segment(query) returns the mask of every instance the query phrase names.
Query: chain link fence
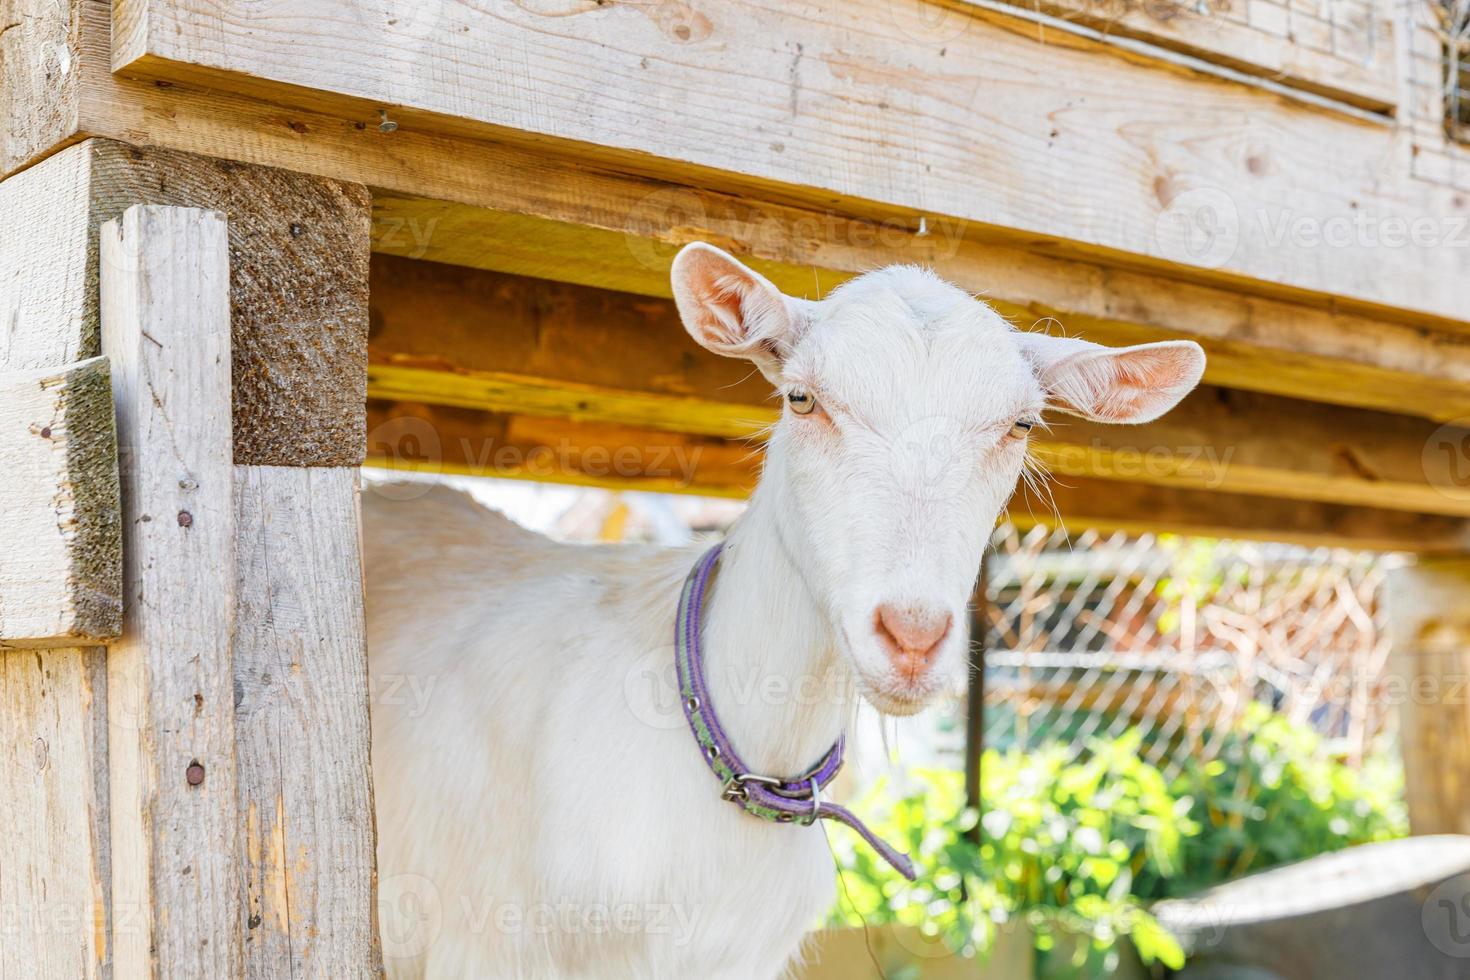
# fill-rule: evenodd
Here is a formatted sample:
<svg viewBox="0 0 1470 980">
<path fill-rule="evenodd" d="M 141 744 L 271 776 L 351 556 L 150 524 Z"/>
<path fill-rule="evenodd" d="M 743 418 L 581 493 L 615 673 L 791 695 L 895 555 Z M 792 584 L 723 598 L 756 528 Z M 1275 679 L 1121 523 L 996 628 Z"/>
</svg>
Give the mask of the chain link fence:
<svg viewBox="0 0 1470 980">
<path fill-rule="evenodd" d="M 1321 734 L 1330 753 L 1355 764 L 1393 730 L 1394 716 L 1380 695 L 1388 649 L 1380 595 L 1389 558 L 1372 554 L 1257 543 L 1085 532 L 1073 537 L 1039 528 L 1026 533 L 1003 524 L 987 562 L 986 644 L 983 735 L 986 748 L 1030 748 L 1061 741 L 1080 757 L 1093 739 L 1139 730 L 1146 759 L 1172 778 L 1190 757 L 1210 760 L 1247 706 L 1256 701 Z"/>
</svg>

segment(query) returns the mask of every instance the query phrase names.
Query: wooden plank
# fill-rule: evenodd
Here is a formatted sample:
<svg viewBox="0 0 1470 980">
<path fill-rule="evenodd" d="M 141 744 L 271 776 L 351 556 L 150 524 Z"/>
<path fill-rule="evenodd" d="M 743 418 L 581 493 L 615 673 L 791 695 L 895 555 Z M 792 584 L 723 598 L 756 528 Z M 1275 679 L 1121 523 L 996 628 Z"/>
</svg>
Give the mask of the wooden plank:
<svg viewBox="0 0 1470 980">
<path fill-rule="evenodd" d="M 0 374 L 0 468 L 8 483 L 5 521 L 0 524 L 0 647 L 73 646 L 116 638 L 121 628 L 121 540 L 116 448 L 109 372 L 106 358 L 95 358 L 62 368 L 46 368 Z"/>
<path fill-rule="evenodd" d="M 226 219 L 217 212 L 139 205 L 103 227 L 101 238 L 102 342 L 112 367 L 122 468 L 126 609 L 123 636 L 107 655 L 113 899 L 116 908 L 134 910 L 137 922 L 115 935 L 115 964 L 118 975 L 240 977 L 243 971 L 243 891 L 239 865 L 231 636 L 235 621 L 233 466 L 230 439 L 230 270 Z"/>
<path fill-rule="evenodd" d="M 80 96 L 80 73 L 76 71 L 79 56 L 81 11 L 78 3 L 49 0 L 0 0 L 0 127 L 0 174 L 7 174 L 37 155 L 71 138 L 79 124 Z"/>
<path fill-rule="evenodd" d="M 234 484 L 238 544 L 237 587 L 239 626 L 234 639 L 235 710 L 247 897 L 247 976 L 271 980 L 283 977 L 375 978 L 381 974 L 375 903 L 375 831 L 369 751 L 368 686 L 357 504 L 358 468 L 235 467 Z"/>
<path fill-rule="evenodd" d="M 110 977 L 112 964 L 106 710 L 105 650 L 97 646 L 0 652 L 0 835 L 0 907 L 25 917 L 19 929 L 7 929 L 0 947 L 0 975 L 58 979 Z M 0 368 L 5 371 L 61 367 L 79 359 L 78 333 L 73 327 L 80 313 L 43 273 L 66 265 L 67 254 L 45 235 L 0 235 Z M 86 209 L 75 171 L 60 168 L 38 168 L 29 178 L 0 182 L 0 211 L 10 228 L 59 228 L 86 224 Z M 15 29 L 0 38 L 0 50 L 8 60 L 14 49 L 4 47 Z M 35 315 L 19 319 L 13 312 L 28 302 Z M 0 520 L 8 526 L 13 514 L 7 506 Z"/>
<path fill-rule="evenodd" d="M 1228 17 L 1230 8 L 1248 6 L 1235 0 L 1203 5 L 1183 2 L 1135 4 L 1124 1 L 1099 3 L 1092 0 L 1049 0 L 1015 4 L 1088 26 L 1112 36 L 1136 39 L 1289 86 L 1377 111 L 1390 111 L 1397 102 L 1398 77 L 1393 22 L 1387 5 L 1367 2 L 1365 16 L 1333 28 L 1298 8 L 1272 7 L 1282 15 L 1282 27 Z M 937 3 L 928 37 L 942 38 L 967 22 L 962 9 L 950 12 Z M 1326 36 L 1318 37 L 1311 28 L 1321 24 Z M 954 0 L 954 5 L 962 8 L 973 0 Z"/>
<path fill-rule="evenodd" d="M 369 391 L 375 397 L 728 437 L 753 436 L 778 416 L 769 385 L 743 362 L 713 356 L 690 340 L 671 301 L 535 279 L 379 256 L 374 259 Z M 1454 459 L 1425 449 L 1435 440 L 1453 443 L 1470 432 L 1400 415 L 1338 407 L 1206 386 L 1157 422 L 1137 427 L 1106 426 L 1058 415 L 1050 432 L 1033 435 L 1035 452 L 1057 473 L 1470 517 L 1470 500 L 1458 484 Z"/>
<path fill-rule="evenodd" d="M 546 482 L 732 497 L 748 495 L 758 478 L 759 446 L 739 441 L 611 424 L 573 423 L 558 419 L 372 399 L 368 404 L 370 465 L 423 472 L 498 476 Z"/>
<path fill-rule="evenodd" d="M 234 441 L 237 463 L 265 465 L 355 465 L 363 455 L 361 403 L 365 386 L 366 296 L 363 284 L 368 254 L 368 194 L 362 186 L 169 151 L 140 149 L 95 139 L 72 147 L 0 186 L 0 213 L 13 208 L 29 233 L 0 245 L 0 278 L 10 275 L 28 283 L 0 305 L 0 322 L 21 324 L 10 338 L 0 330 L 0 345 L 11 344 L 10 360 L 31 367 L 39 355 L 24 347 L 36 332 L 28 324 L 65 319 L 70 361 L 97 354 L 98 227 L 135 203 L 209 207 L 228 215 L 232 264 Z M 54 219 L 45 213 L 45 202 L 62 195 L 67 205 Z"/>
<path fill-rule="evenodd" d="M 111 976 L 106 759 L 105 703 L 107 695 L 103 648 L 0 651 L 0 827 L 0 907 L 6 915 L 4 941 L 0 943 L 0 976 L 45 980 L 89 980 Z"/>
<path fill-rule="evenodd" d="M 646 428 L 571 421 L 372 399 L 369 403 L 369 465 L 419 472 L 490 476 L 619 488 L 743 498 L 755 486 L 760 466 L 759 447 L 743 441 L 686 435 Z M 1053 480 L 1044 498 L 1021 489 L 1008 507 L 1008 516 L 1019 525 L 1144 532 L 1170 532 L 1421 553 L 1459 553 L 1470 547 L 1470 523 L 1457 517 L 1117 481 L 1070 477 Z"/>
<path fill-rule="evenodd" d="M 1014 243 L 1039 240 L 1067 254 L 1098 254 L 1220 281 L 1236 279 L 1459 320 L 1464 317 L 1470 250 L 1445 246 L 1470 210 L 1462 194 L 1411 179 L 1408 156 L 1391 128 L 1327 113 L 1242 86 L 1114 57 L 1104 46 L 1051 33 L 1038 40 L 1035 25 L 985 13 L 946 45 L 923 40 L 922 5 L 896 7 L 880 0 L 790 6 L 767 0 L 741 0 L 712 17 L 656 18 L 640 7 L 594 4 L 549 16 L 539 8 L 432 5 L 415 18 L 375 18 L 348 0 L 319 0 L 285 7 L 247 2 L 120 0 L 114 7 L 114 66 L 122 71 L 176 83 L 225 87 L 290 106 L 362 119 L 390 106 L 401 128 L 578 148 L 588 161 L 729 190 L 746 190 L 915 226 L 921 216 L 952 219 Z M 1220 235 L 1203 242 L 1198 219 L 1213 218 Z M 1076 78 L 1088 79 L 1086 105 L 1078 101 Z M 535 99 L 524 98 L 526 78 L 535 78 Z M 1418 220 L 1426 229 L 1410 241 L 1409 228 Z"/>
<path fill-rule="evenodd" d="M 668 267 L 679 245 L 705 239 L 743 256 L 786 291 L 815 298 L 856 273 L 898 261 L 930 265 L 948 279 L 982 296 L 1019 324 L 1050 323 L 1116 345 L 1185 336 L 1201 342 L 1209 352 L 1206 379 L 1216 384 L 1448 420 L 1470 415 L 1470 345 L 1460 333 L 1430 329 L 1424 322 L 1400 323 L 1194 284 L 963 239 L 953 227 L 933 226 L 928 234 L 692 189 L 590 183 L 575 207 L 542 201 L 505 201 L 507 207 L 560 211 L 585 225 L 455 204 L 412 199 L 381 193 L 374 196 L 376 252 L 572 282 L 667 298 Z M 538 192 L 550 178 L 543 172 L 495 185 Z M 407 265 L 395 273 L 408 281 Z"/>
<path fill-rule="evenodd" d="M 1286 542 L 1310 546 L 1343 547 L 1377 551 L 1402 551 L 1426 554 L 1458 554 L 1470 547 L 1470 525 L 1460 518 L 1374 508 L 1169 487 L 1121 481 L 1103 481 L 1066 477 L 1053 481 L 1044 500 L 1022 489 L 1010 506 L 1011 519 L 1021 527 L 1040 525 L 1079 531 L 1086 528 L 1134 533 L 1173 533 Z"/>
<path fill-rule="evenodd" d="M 83 150 L 69 150 L 0 184 L 0 213 L 10 228 L 26 229 L 24 234 L 0 235 L 0 325 L 0 361 L 7 370 L 55 367 L 96 356 L 101 351 L 96 328 L 96 252 L 87 250 L 89 227 L 93 217 L 90 201 L 91 175 L 90 159 Z"/>
<path fill-rule="evenodd" d="M 374 186 L 375 250 L 666 296 L 668 263 L 677 246 L 695 238 L 713 241 L 751 261 L 790 292 L 821 291 L 853 273 L 895 261 L 926 262 L 1025 324 L 1050 315 L 1104 343 L 1126 343 L 1169 335 L 1195 337 L 1209 348 L 1210 380 L 1218 384 L 1449 419 L 1470 415 L 1470 348 L 1461 329 L 1419 317 L 1390 319 L 1343 296 L 1316 303 L 1285 302 L 1260 280 L 1211 287 L 1055 253 L 1042 239 L 1007 245 L 986 239 L 973 226 L 931 215 L 921 236 L 911 214 L 874 222 L 836 209 L 833 201 L 802 208 L 761 195 L 694 188 L 587 166 L 584 154 L 554 154 L 548 146 L 518 147 L 404 127 L 383 133 L 374 108 L 338 115 L 253 100 L 228 88 L 156 84 L 110 72 L 110 5 L 102 0 L 67 0 L 81 6 L 82 27 L 78 63 L 84 91 L 78 137 L 107 136 L 311 173 Z"/>
<path fill-rule="evenodd" d="M 1413 834 L 1470 833 L 1470 617 L 1470 560 L 1447 559 L 1426 560 L 1390 571 L 1384 598 L 1392 647 L 1383 688 L 1398 707 L 1401 751 L 1405 769 L 1406 797 Z"/>
</svg>

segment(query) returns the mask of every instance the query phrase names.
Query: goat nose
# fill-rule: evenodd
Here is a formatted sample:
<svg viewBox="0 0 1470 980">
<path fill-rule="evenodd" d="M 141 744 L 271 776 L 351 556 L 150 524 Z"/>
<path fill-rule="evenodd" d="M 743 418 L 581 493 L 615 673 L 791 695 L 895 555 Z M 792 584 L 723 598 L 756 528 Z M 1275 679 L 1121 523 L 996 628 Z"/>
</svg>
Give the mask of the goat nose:
<svg viewBox="0 0 1470 980">
<path fill-rule="evenodd" d="M 891 658 L 900 671 L 911 678 L 931 664 L 941 644 L 951 629 L 953 618 L 951 614 L 917 605 L 896 605 L 884 603 L 877 608 L 874 625 Z"/>
</svg>

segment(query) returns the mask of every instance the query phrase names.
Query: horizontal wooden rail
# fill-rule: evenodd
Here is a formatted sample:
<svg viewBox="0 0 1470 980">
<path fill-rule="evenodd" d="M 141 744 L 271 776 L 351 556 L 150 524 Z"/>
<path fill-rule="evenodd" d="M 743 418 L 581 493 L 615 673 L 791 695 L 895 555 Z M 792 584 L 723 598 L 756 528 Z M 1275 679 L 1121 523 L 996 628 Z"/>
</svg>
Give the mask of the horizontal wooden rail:
<svg viewBox="0 0 1470 980">
<path fill-rule="evenodd" d="M 1231 281 L 1463 320 L 1470 249 L 1451 245 L 1465 233 L 1470 204 L 1456 189 L 1415 180 L 1394 130 L 1139 57 L 1120 58 L 1105 45 L 1054 31 L 1038 39 L 1036 25 L 978 9 L 946 40 L 928 37 L 925 4 L 846 0 L 803 11 L 771 0 L 738 0 L 708 11 L 653 16 L 641 5 L 589 3 L 549 13 L 536 5 L 421 4 L 410 17 L 378 16 L 352 0 L 310 0 L 282 8 L 241 0 L 115 0 L 112 66 L 124 75 L 237 92 L 289 106 L 362 120 L 383 111 L 401 129 L 573 149 L 584 161 L 698 185 L 754 193 L 917 227 L 920 218 L 957 222 L 978 234 L 1220 281 Z"/>
<path fill-rule="evenodd" d="M 590 165 L 588 148 L 492 142 L 415 125 L 394 110 L 387 130 L 373 105 L 326 109 L 256 99 L 230 86 L 160 83 L 112 73 L 109 6 L 100 2 L 37 3 L 35 14 L 4 35 L 6 71 L 17 71 L 0 111 L 15 121 L 0 149 L 0 173 L 9 173 L 86 136 L 103 136 L 363 183 L 374 187 L 375 251 L 666 296 L 668 263 L 676 246 L 693 239 L 710 240 L 748 259 L 789 292 L 819 294 L 851 274 L 892 262 L 927 263 L 1025 325 L 1055 316 L 1064 328 L 1110 344 L 1182 335 L 1199 340 L 1209 350 L 1211 383 L 1445 420 L 1470 416 L 1470 305 L 1462 301 L 1439 318 L 1357 302 L 1350 294 L 1304 296 L 1262 279 L 1205 283 L 1186 266 L 1142 268 L 1103 254 L 1080 255 L 1063 240 L 1033 236 L 1001 240 L 976 222 L 926 212 L 878 213 L 831 196 L 800 202 L 777 186 L 719 188 L 695 170 L 651 177 L 627 172 L 629 164 Z M 1338 224 L 1408 217 L 1404 209 L 1372 210 L 1366 199 L 1333 215 Z M 1295 197 L 1285 229 L 1315 228 L 1321 217 Z M 1195 181 L 1187 165 L 1156 182 L 1166 197 Z M 1324 244 L 1310 253 L 1347 279 L 1339 250 Z M 986 198 L 993 178 L 966 174 L 965 185 Z M 1452 196 L 1437 213 L 1449 226 L 1463 212 Z M 1248 132 L 1216 154 L 1238 163 Z M 63 55 L 70 68 L 58 88 L 49 70 Z M 1129 179 L 1148 181 L 1152 163 L 1132 168 Z M 1310 176 L 1326 186 L 1338 180 L 1332 168 Z M 1252 133 L 1266 117 L 1240 110 Z M 1358 279 L 1392 279 L 1386 265 Z M 1440 282 L 1470 282 L 1461 273 Z M 1345 150 L 1338 164 L 1353 170 Z"/>
<path fill-rule="evenodd" d="M 537 193 L 546 173 L 514 166 L 517 177 L 497 186 L 508 212 L 378 193 L 374 200 L 374 249 L 379 253 L 551 279 L 667 298 L 668 266 L 678 246 L 693 240 L 708 240 L 746 258 L 789 294 L 817 298 L 856 273 L 900 261 L 928 265 L 954 283 L 975 292 L 1020 325 L 1037 325 L 1115 345 L 1181 337 L 1196 339 L 1209 351 L 1206 379 L 1216 384 L 1323 402 L 1388 410 L 1443 420 L 1470 417 L 1470 338 L 1455 330 L 1433 330 L 1422 320 L 1403 323 L 1192 283 L 966 239 L 951 225 L 929 225 L 926 233 L 722 194 L 588 176 L 574 205 L 510 198 Z M 411 266 L 384 264 L 375 274 L 412 279 Z M 519 212 L 531 207 L 560 215 L 556 219 L 534 218 Z M 424 273 L 426 283 L 442 286 L 444 277 Z"/>
<path fill-rule="evenodd" d="M 629 489 L 741 497 L 751 492 L 759 475 L 760 448 L 745 441 L 676 433 L 651 428 L 487 412 L 471 409 L 373 399 L 368 402 L 368 465 L 433 474 L 479 475 Z M 1042 525 L 1136 532 L 1173 532 L 1398 551 L 1458 553 L 1470 546 L 1470 525 L 1464 518 L 1089 478 L 1062 477 L 1051 480 L 1043 496 L 1021 489 L 1008 508 L 1010 519 L 1023 526 Z"/>
<path fill-rule="evenodd" d="M 778 415 L 769 384 L 742 362 L 713 356 L 689 340 L 670 301 L 535 279 L 377 256 L 372 273 L 369 392 L 376 397 L 726 437 L 754 436 Z M 1470 517 L 1470 493 L 1456 467 L 1459 457 L 1433 450 L 1439 442 L 1455 448 L 1470 432 L 1407 416 L 1338 407 L 1207 386 L 1155 424 L 1133 427 L 1106 426 L 1057 415 L 1050 431 L 1035 436 L 1036 453 L 1057 474 Z"/>
<path fill-rule="evenodd" d="M 1003 0 L 1051 26 L 1092 28 L 1130 55 L 1167 59 L 1169 52 L 1179 52 L 1182 63 L 1201 71 L 1246 76 L 1264 87 L 1303 98 L 1314 92 L 1327 101 L 1343 101 L 1375 113 L 1390 111 L 1398 101 L 1393 12 L 1376 4 L 1342 5 L 1314 10 L 1275 4 L 1205 4 L 1176 0 L 1145 4 L 1091 0 Z M 941 37 L 963 22 L 964 6 L 994 9 L 1001 5 L 997 0 L 932 0 L 936 7 L 959 8 L 952 16 L 936 8 L 930 35 Z"/>
</svg>

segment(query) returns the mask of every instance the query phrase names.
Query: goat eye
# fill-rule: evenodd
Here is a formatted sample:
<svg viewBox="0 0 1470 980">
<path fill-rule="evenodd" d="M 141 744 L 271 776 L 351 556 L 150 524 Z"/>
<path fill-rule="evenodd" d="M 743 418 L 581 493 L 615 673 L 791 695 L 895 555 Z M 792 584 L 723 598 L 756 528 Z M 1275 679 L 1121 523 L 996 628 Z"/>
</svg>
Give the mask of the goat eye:
<svg viewBox="0 0 1470 980">
<path fill-rule="evenodd" d="M 793 412 L 799 415 L 808 415 L 814 412 L 818 406 L 815 398 L 807 392 L 799 391 L 793 391 L 787 394 L 787 400 Z"/>
<path fill-rule="evenodd" d="M 1036 424 L 1035 421 L 1028 419 L 1018 419 L 1012 426 L 1008 433 L 1008 438 L 1019 441 L 1024 440 Z"/>
</svg>

